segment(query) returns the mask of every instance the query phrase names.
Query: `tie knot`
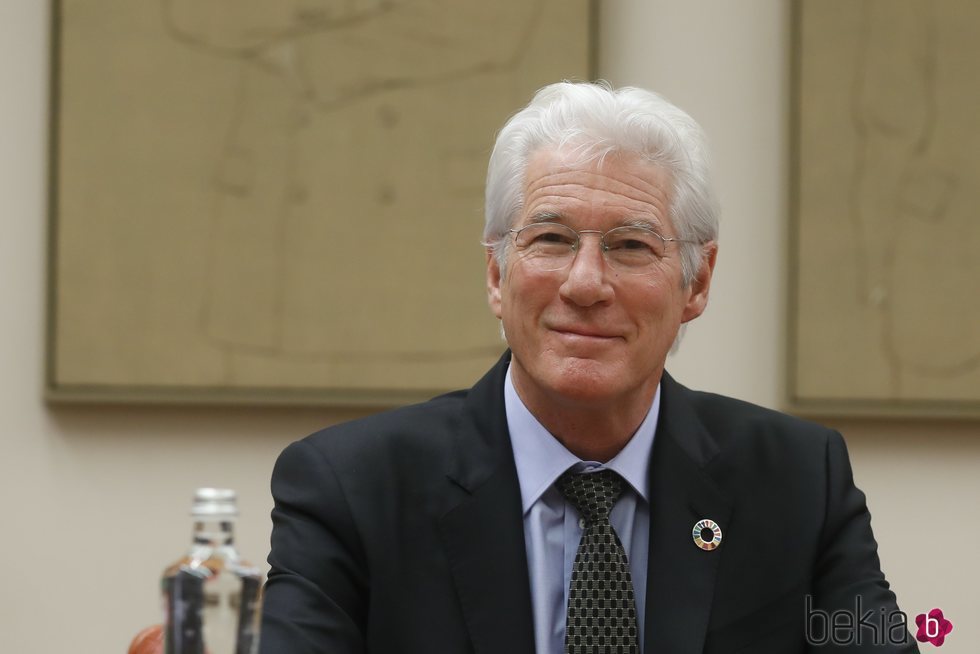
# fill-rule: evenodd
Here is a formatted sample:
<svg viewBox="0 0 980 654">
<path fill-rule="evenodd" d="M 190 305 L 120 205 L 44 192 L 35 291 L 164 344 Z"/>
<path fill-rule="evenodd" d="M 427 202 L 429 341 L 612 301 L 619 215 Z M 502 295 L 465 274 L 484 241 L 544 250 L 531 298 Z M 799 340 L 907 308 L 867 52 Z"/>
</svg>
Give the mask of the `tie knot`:
<svg viewBox="0 0 980 654">
<path fill-rule="evenodd" d="M 559 491 L 576 509 L 581 517 L 589 524 L 608 519 L 609 514 L 613 506 L 624 490 L 622 478 L 612 470 L 604 469 L 593 473 L 574 473 L 570 471 L 563 474 L 559 479 L 557 483 Z"/>
</svg>

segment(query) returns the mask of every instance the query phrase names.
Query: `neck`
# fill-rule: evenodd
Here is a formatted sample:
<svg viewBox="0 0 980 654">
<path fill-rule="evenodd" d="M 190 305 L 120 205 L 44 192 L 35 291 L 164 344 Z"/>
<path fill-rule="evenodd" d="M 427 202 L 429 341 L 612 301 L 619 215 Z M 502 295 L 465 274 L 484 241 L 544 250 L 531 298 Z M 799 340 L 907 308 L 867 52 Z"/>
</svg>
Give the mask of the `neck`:
<svg viewBox="0 0 980 654">
<path fill-rule="evenodd" d="M 628 396 L 600 401 L 584 401 L 580 398 L 552 397 L 539 391 L 515 369 L 511 379 L 519 397 L 534 417 L 567 449 L 582 460 L 606 462 L 613 458 L 626 446 L 649 412 L 657 389 L 657 383 Z"/>
</svg>

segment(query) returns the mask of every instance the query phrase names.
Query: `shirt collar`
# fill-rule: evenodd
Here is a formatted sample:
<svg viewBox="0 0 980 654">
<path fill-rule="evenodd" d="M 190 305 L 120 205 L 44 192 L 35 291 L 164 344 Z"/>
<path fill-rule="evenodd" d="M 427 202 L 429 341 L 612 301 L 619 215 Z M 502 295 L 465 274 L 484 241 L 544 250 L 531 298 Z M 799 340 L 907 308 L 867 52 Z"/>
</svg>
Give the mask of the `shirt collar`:
<svg viewBox="0 0 980 654">
<path fill-rule="evenodd" d="M 605 464 L 593 461 L 583 461 L 564 447 L 530 412 L 518 395 L 512 381 L 510 366 L 504 382 L 505 409 L 520 486 L 524 515 L 528 512 L 546 490 L 568 469 L 575 468 L 584 471 L 608 468 L 622 476 L 642 499 L 649 502 L 649 471 L 650 459 L 660 407 L 660 384 L 658 384 L 650 409 L 633 436 L 619 453 Z"/>
</svg>

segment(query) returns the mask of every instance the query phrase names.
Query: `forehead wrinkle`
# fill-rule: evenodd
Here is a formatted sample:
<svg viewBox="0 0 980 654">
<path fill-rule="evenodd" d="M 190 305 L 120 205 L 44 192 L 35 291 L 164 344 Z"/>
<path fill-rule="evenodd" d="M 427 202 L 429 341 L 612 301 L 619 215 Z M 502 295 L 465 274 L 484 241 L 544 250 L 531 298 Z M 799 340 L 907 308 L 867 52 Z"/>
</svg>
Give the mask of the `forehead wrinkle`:
<svg viewBox="0 0 980 654">
<path fill-rule="evenodd" d="M 551 190 L 540 189 L 536 192 L 528 194 L 526 201 L 527 215 L 531 216 L 529 222 L 561 221 L 566 223 L 570 213 L 574 213 L 577 206 L 585 205 L 591 209 L 599 209 L 624 216 L 624 224 L 664 228 L 667 212 L 667 195 L 662 193 L 655 197 L 639 198 L 628 198 L 608 190 L 591 189 L 586 198 L 569 190 L 559 191 L 557 186 Z"/>
<path fill-rule="evenodd" d="M 593 204 L 607 196 L 621 202 L 626 200 L 636 204 L 656 207 L 657 211 L 667 214 L 668 192 L 664 185 L 652 183 L 637 175 L 629 174 L 631 182 L 626 182 L 592 171 L 572 169 L 548 173 L 528 182 L 524 201 L 529 205 L 540 195 L 581 200 L 581 193 L 576 194 L 574 189 L 585 189 Z M 589 183 L 594 179 L 601 184 Z M 604 185 L 608 188 L 597 188 Z"/>
</svg>

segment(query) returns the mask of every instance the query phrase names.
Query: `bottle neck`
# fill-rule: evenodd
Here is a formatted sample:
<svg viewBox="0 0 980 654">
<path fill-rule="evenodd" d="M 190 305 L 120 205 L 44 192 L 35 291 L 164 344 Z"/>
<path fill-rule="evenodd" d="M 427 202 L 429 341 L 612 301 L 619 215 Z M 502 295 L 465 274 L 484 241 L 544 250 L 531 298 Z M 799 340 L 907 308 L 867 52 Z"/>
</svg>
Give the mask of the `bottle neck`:
<svg viewBox="0 0 980 654">
<path fill-rule="evenodd" d="M 234 546 L 234 520 L 226 517 L 204 518 L 197 517 L 194 523 L 193 541 L 194 545 L 214 548 Z"/>
</svg>

